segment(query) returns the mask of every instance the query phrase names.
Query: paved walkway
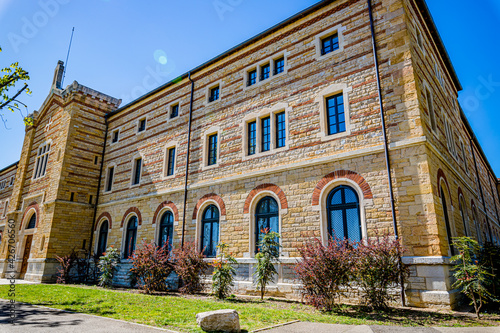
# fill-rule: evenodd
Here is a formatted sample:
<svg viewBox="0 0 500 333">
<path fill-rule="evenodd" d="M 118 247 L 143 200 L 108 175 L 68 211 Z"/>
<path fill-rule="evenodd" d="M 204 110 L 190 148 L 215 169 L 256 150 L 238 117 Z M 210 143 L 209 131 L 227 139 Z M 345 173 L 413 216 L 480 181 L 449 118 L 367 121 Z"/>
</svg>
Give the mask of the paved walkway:
<svg viewBox="0 0 500 333">
<path fill-rule="evenodd" d="M 39 282 L 34 282 L 26 281 L 22 279 L 15 279 L 15 284 L 36 284 Z M 0 278 L 0 285 L 9 285 L 11 284 L 11 280 L 3 278 Z"/>
</svg>

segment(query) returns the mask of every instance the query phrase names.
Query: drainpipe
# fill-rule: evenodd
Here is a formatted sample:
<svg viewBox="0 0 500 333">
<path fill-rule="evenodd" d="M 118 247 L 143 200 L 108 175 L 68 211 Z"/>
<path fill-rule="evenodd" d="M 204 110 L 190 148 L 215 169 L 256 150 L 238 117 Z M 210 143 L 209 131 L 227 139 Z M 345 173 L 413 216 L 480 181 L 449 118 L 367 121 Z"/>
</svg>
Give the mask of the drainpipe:
<svg viewBox="0 0 500 333">
<path fill-rule="evenodd" d="M 371 38 L 374 57 L 375 70 L 377 81 L 377 86 L 379 101 L 379 105 L 382 128 L 386 166 L 388 177 L 389 192 L 391 201 L 392 219 L 395 237 L 398 241 L 399 235 L 397 225 L 395 206 L 394 194 L 392 182 L 391 167 L 386 129 L 385 117 L 384 112 L 382 96 L 380 74 L 375 35 L 373 13 L 371 0 L 367 0 L 370 22 Z M 405 306 L 405 293 L 403 275 L 400 275 L 401 287 L 401 300 L 402 306 Z M 400 270 L 401 272 L 402 260 L 400 256 L 399 261 Z"/>
<path fill-rule="evenodd" d="M 191 72 L 188 73 L 188 79 L 190 80 L 191 84 L 190 107 L 189 111 L 188 132 L 187 151 L 186 160 L 184 191 L 183 212 L 182 229 L 181 244 L 181 248 L 183 248 L 185 241 L 185 233 L 186 217 L 187 203 L 188 183 L 189 171 L 190 149 L 191 136 L 192 118 L 193 107 L 194 93 L 194 82 L 191 78 Z"/>
</svg>

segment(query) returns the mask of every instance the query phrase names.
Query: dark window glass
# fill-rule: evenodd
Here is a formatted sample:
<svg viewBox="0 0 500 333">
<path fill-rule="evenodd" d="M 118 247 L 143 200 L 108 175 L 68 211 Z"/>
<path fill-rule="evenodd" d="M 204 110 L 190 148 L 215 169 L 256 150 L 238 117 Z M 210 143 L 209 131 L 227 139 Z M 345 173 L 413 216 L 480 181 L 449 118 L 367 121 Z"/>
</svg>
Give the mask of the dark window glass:
<svg viewBox="0 0 500 333">
<path fill-rule="evenodd" d="M 168 151 L 168 161 L 167 176 L 170 176 L 174 174 L 175 162 L 175 148 L 170 148 Z"/>
<path fill-rule="evenodd" d="M 466 217 L 465 211 L 464 209 L 463 200 L 459 199 L 459 205 L 460 213 L 462 218 L 464 229 L 464 236 L 469 237 L 468 232 Z"/>
<path fill-rule="evenodd" d="M 284 58 L 280 58 L 276 60 L 275 59 L 274 66 L 274 75 L 276 75 L 280 73 L 284 72 L 284 68 L 285 62 Z"/>
<path fill-rule="evenodd" d="M 179 108 L 179 104 L 177 104 L 171 107 L 171 113 L 170 118 L 174 118 L 178 116 Z"/>
<path fill-rule="evenodd" d="M 129 219 L 128 225 L 127 223 L 126 237 L 125 244 L 124 253 L 123 258 L 128 259 L 133 253 L 135 251 L 136 241 L 138 221 L 136 216 L 134 216 Z"/>
<path fill-rule="evenodd" d="M 259 252 L 258 251 L 259 244 L 266 232 L 274 232 L 279 233 L 279 207 L 277 202 L 273 197 L 267 196 L 259 201 L 256 207 L 256 212 L 255 219 L 256 223 L 255 230 L 255 252 Z"/>
<path fill-rule="evenodd" d="M 335 35 L 332 35 L 322 39 L 322 47 L 321 54 L 324 55 L 339 49 L 339 45 L 338 34 L 333 34 Z"/>
<path fill-rule="evenodd" d="M 106 187 L 106 191 L 111 191 L 113 182 L 114 172 L 114 167 L 110 167 L 108 170 L 108 174 Z"/>
<path fill-rule="evenodd" d="M 112 144 L 113 143 L 119 142 L 118 141 L 119 135 L 119 131 L 117 131 L 113 132 Z"/>
<path fill-rule="evenodd" d="M 257 80 L 257 71 L 255 70 L 251 70 L 253 71 L 248 72 L 248 79 L 247 86 L 252 86 L 252 85 L 256 84 Z"/>
<path fill-rule="evenodd" d="M 448 214 L 447 203 L 445 195 L 445 194 L 442 187 L 441 189 L 441 193 L 442 205 L 444 216 L 446 230 L 449 247 L 451 252 L 451 256 L 455 255 L 455 250 L 453 246 L 452 245 L 452 237 Z"/>
<path fill-rule="evenodd" d="M 211 89 L 210 92 L 209 102 L 211 102 L 215 101 L 219 99 L 219 88 L 218 86 Z"/>
<path fill-rule="evenodd" d="M 35 212 L 30 218 L 28 225 L 26 228 L 27 229 L 31 229 L 35 228 L 36 224 L 36 217 L 37 219 Z"/>
<path fill-rule="evenodd" d="M 219 212 L 218 208 L 214 205 L 209 205 L 205 210 L 202 217 L 202 227 L 201 240 L 203 252 L 207 257 L 216 257 L 217 251 L 217 247 L 219 240 Z"/>
<path fill-rule="evenodd" d="M 257 138 L 256 137 L 256 122 L 254 121 L 249 123 L 248 124 L 248 155 L 252 155 L 256 153 Z"/>
<path fill-rule="evenodd" d="M 281 112 L 281 113 L 276 114 L 276 147 L 279 148 L 284 147 L 286 143 L 286 129 L 285 116 L 285 112 Z"/>
<path fill-rule="evenodd" d="M 138 132 L 141 132 L 145 130 L 146 126 L 146 119 L 142 119 L 139 121 Z"/>
<path fill-rule="evenodd" d="M 326 99 L 327 111 L 328 131 L 328 135 L 330 135 L 346 131 L 344 106 L 343 94 L 337 94 L 339 95 L 332 96 Z"/>
<path fill-rule="evenodd" d="M 168 249 L 171 250 L 172 248 L 173 238 L 173 234 L 174 218 L 172 212 L 168 211 L 163 214 L 161 218 L 160 227 L 159 244 L 160 246 L 164 246 L 168 241 Z"/>
<path fill-rule="evenodd" d="M 208 137 L 208 165 L 215 165 L 217 162 L 217 134 L 213 134 Z"/>
<path fill-rule="evenodd" d="M 260 80 L 262 81 L 268 79 L 270 76 L 270 65 L 268 64 L 261 66 L 261 73 Z"/>
<path fill-rule="evenodd" d="M 341 240 L 348 239 L 356 242 L 362 239 L 360 217 L 359 201 L 357 193 L 351 188 L 347 186 L 339 186 L 331 191 L 327 199 L 328 227 L 328 231 L 330 236 Z"/>
<path fill-rule="evenodd" d="M 141 171 L 142 163 L 142 159 L 138 159 L 136 160 L 135 161 L 134 172 L 133 185 L 136 185 L 140 183 Z"/>
<path fill-rule="evenodd" d="M 97 254 L 101 257 L 106 250 L 107 243 L 108 229 L 108 221 L 104 221 L 101 225 L 99 233 L 98 243 Z"/>
<path fill-rule="evenodd" d="M 271 138 L 271 136 L 270 117 L 266 117 L 261 119 L 262 135 L 262 152 L 268 151 L 270 150 Z"/>
</svg>

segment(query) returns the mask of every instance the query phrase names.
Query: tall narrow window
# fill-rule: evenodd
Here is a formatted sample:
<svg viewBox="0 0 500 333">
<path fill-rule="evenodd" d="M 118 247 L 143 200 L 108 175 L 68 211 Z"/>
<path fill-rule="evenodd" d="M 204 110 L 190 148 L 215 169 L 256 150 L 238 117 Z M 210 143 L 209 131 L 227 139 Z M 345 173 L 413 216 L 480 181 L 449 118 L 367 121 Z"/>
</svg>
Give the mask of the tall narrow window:
<svg viewBox="0 0 500 333">
<path fill-rule="evenodd" d="M 133 180 L 132 184 L 135 185 L 139 184 L 140 182 L 141 175 L 142 159 L 140 158 L 135 160 L 134 165 Z"/>
<path fill-rule="evenodd" d="M 129 220 L 127 224 L 125 246 L 123 253 L 123 259 L 127 259 L 132 255 L 135 250 L 137 233 L 138 221 L 137 217 L 136 216 L 132 216 Z"/>
<path fill-rule="evenodd" d="M 218 208 L 214 205 L 209 205 L 205 210 L 202 217 L 202 221 L 201 240 L 203 253 L 208 257 L 215 257 L 219 240 L 219 212 Z"/>
<path fill-rule="evenodd" d="M 266 64 L 266 65 L 261 66 L 260 70 L 261 70 L 260 80 L 262 81 L 268 79 L 270 76 L 270 64 Z"/>
<path fill-rule="evenodd" d="M 274 232 L 279 233 L 279 207 L 277 202 L 273 197 L 267 196 L 260 200 L 256 206 L 255 221 L 256 222 L 255 229 L 255 252 L 259 252 L 258 251 L 259 244 L 266 232 Z"/>
<path fill-rule="evenodd" d="M 255 84 L 256 84 L 257 80 L 257 70 L 255 69 L 253 70 L 248 72 L 248 79 L 247 86 L 251 86 Z"/>
<path fill-rule="evenodd" d="M 146 118 L 139 120 L 138 128 L 138 132 L 142 132 L 145 131 L 146 127 Z"/>
<path fill-rule="evenodd" d="M 346 131 L 345 116 L 344 105 L 343 94 L 339 94 L 334 96 L 328 97 L 326 100 L 327 111 L 327 115 L 328 135 L 340 133 Z"/>
<path fill-rule="evenodd" d="M 285 146 L 286 142 L 286 127 L 285 116 L 285 112 L 281 112 L 277 114 L 276 115 L 276 148 L 280 148 Z"/>
<path fill-rule="evenodd" d="M 33 213 L 32 216 L 31 216 L 27 226 L 26 229 L 32 229 L 36 227 L 36 223 L 37 219 L 36 213 Z"/>
<path fill-rule="evenodd" d="M 210 89 L 209 103 L 210 102 L 212 102 L 218 100 L 220 95 L 220 91 L 219 86 L 217 86 Z"/>
<path fill-rule="evenodd" d="M 208 137 L 208 165 L 215 165 L 217 162 L 217 134 L 213 134 Z"/>
<path fill-rule="evenodd" d="M 174 174 L 175 164 L 175 154 L 176 148 L 174 147 L 169 149 L 168 150 L 168 157 L 167 176 L 170 176 Z"/>
<path fill-rule="evenodd" d="M 284 72 L 285 60 L 283 56 L 282 58 L 276 59 L 274 62 L 274 73 L 272 74 L 276 75 L 281 73 Z"/>
<path fill-rule="evenodd" d="M 12 176 L 10 180 L 10 182 L 9 186 L 13 186 L 15 180 L 15 176 Z"/>
<path fill-rule="evenodd" d="M 321 51 L 321 55 L 324 55 L 332 52 L 338 49 L 339 49 L 339 43 L 338 34 L 334 34 L 332 35 L 322 39 L 321 42 L 322 47 Z"/>
<path fill-rule="evenodd" d="M 261 119 L 262 139 L 261 151 L 263 152 L 268 151 L 270 150 L 271 140 L 271 134 L 270 117 L 266 117 Z"/>
<path fill-rule="evenodd" d="M 447 205 L 445 194 L 445 193 L 442 187 L 441 188 L 441 195 L 443 212 L 447 236 L 447 239 L 451 254 L 452 257 L 455 253 L 454 247 L 452 245 L 452 239 L 451 241 L 452 235 L 449 220 Z"/>
<path fill-rule="evenodd" d="M 160 246 L 164 246 L 168 244 L 168 249 L 170 250 L 172 249 L 173 239 L 173 234 L 174 218 L 172 212 L 168 211 L 167 211 L 162 215 L 160 225 L 159 244 Z"/>
<path fill-rule="evenodd" d="M 179 113 L 179 104 L 176 104 L 172 106 L 171 109 L 170 117 L 171 119 L 177 117 Z"/>
<path fill-rule="evenodd" d="M 6 217 L 8 207 L 9 201 L 6 201 L 4 205 L 4 207 L 2 215 L 3 218 Z"/>
<path fill-rule="evenodd" d="M 108 192 L 112 190 L 113 179 L 114 175 L 114 167 L 109 167 L 111 168 L 108 168 L 107 180 L 106 185 L 106 191 Z"/>
<path fill-rule="evenodd" d="M 99 232 L 98 244 L 97 253 L 101 257 L 105 251 L 106 252 L 107 241 L 108 233 L 108 221 L 104 221 L 101 225 Z"/>
<path fill-rule="evenodd" d="M 464 201 L 463 198 L 459 198 L 459 208 L 462 219 L 464 230 L 464 236 L 469 237 L 469 229 L 467 223 L 466 208 L 463 201 Z"/>
<path fill-rule="evenodd" d="M 327 199 L 328 229 L 329 234 L 332 238 L 336 238 L 341 240 L 346 239 L 357 242 L 361 240 L 362 236 L 361 229 L 359 199 L 357 193 L 351 188 L 347 186 L 339 186 L 331 191 Z"/>
<path fill-rule="evenodd" d="M 473 218 L 474 226 L 476 230 L 476 234 L 477 240 L 480 245 L 483 245 L 482 232 L 479 223 L 478 224 L 477 213 L 475 207 L 472 208 L 473 212 Z"/>
<path fill-rule="evenodd" d="M 112 143 L 114 143 L 118 142 L 119 136 L 119 130 L 117 130 L 113 132 L 112 135 Z"/>
<path fill-rule="evenodd" d="M 257 135 L 256 120 L 252 122 L 248 123 L 248 155 L 253 155 L 256 153 L 257 141 Z"/>
<path fill-rule="evenodd" d="M 51 146 L 50 144 L 46 144 L 38 149 L 38 153 L 36 161 L 35 171 L 34 178 L 36 179 L 41 177 L 45 175 L 46 173 L 47 164 Z"/>
<path fill-rule="evenodd" d="M 432 130 L 436 131 L 437 127 L 436 123 L 435 114 L 433 103 L 433 98 L 431 93 L 427 88 L 426 92 L 427 106 L 429 114 L 431 125 Z"/>
</svg>

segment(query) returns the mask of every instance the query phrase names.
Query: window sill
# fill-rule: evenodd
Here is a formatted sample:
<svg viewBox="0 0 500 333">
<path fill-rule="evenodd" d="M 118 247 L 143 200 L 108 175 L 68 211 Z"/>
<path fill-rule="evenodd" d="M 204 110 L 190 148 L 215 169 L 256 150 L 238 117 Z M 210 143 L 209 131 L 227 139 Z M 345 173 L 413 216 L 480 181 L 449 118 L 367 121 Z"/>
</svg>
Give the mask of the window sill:
<svg viewBox="0 0 500 333">
<path fill-rule="evenodd" d="M 320 132 L 318 135 L 322 142 L 326 141 L 330 141 L 336 139 L 345 137 L 350 136 L 351 132 L 351 130 L 350 129 L 346 130 L 346 131 L 334 134 L 329 135 L 323 132 Z"/>
<path fill-rule="evenodd" d="M 268 78 L 264 80 L 260 80 L 254 84 L 250 86 L 244 84 L 243 91 L 251 90 L 257 87 L 264 86 L 264 85 L 273 81 L 275 79 L 283 76 L 288 73 L 287 72 L 286 68 L 284 71 L 278 74 L 274 75 L 272 75 Z"/>
<path fill-rule="evenodd" d="M 278 153 L 288 150 L 288 143 L 286 146 L 278 148 L 275 148 L 265 152 L 261 152 L 250 155 L 246 155 L 242 157 L 242 161 L 244 161 L 251 160 L 255 158 L 264 157 Z"/>
<path fill-rule="evenodd" d="M 213 165 L 206 165 L 202 167 L 202 171 L 204 171 L 214 169 L 218 167 L 219 167 L 219 162 Z"/>
</svg>

